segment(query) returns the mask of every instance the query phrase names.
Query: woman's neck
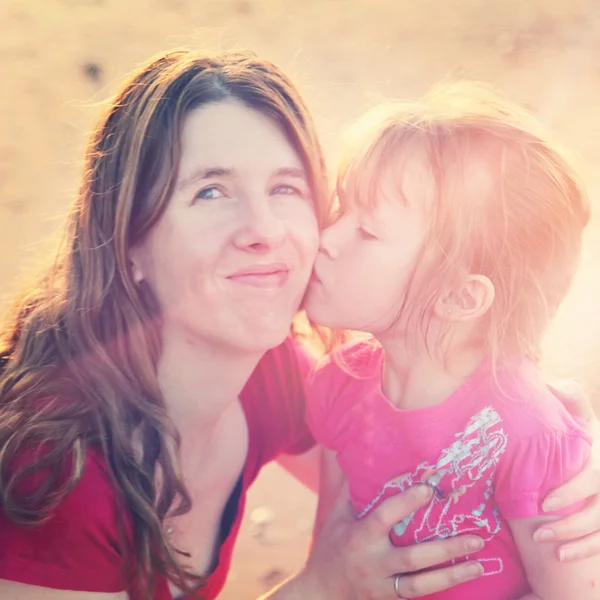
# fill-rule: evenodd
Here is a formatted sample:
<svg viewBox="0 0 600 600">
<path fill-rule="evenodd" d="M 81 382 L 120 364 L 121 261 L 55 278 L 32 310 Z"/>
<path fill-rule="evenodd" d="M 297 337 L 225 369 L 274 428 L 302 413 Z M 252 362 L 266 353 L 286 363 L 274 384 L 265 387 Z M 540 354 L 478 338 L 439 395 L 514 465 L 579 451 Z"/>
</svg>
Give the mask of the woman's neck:
<svg viewBox="0 0 600 600">
<path fill-rule="evenodd" d="M 391 403 L 404 410 L 414 410 L 433 406 L 441 403 L 455 392 L 473 373 L 483 360 L 482 354 L 478 350 L 455 348 L 450 350 L 445 361 L 431 357 L 428 352 L 408 349 L 404 340 L 381 340 L 382 346 L 385 352 L 385 357 L 382 378 L 382 390 Z"/>
<path fill-rule="evenodd" d="M 163 350 L 158 366 L 158 375 L 159 383 L 169 414 L 175 425 L 182 434 L 187 428 L 197 432 L 213 429 L 223 414 L 238 398 L 243 388 L 263 353 L 240 352 L 234 349 L 200 340 L 180 331 L 170 331 L 163 334 Z"/>
</svg>

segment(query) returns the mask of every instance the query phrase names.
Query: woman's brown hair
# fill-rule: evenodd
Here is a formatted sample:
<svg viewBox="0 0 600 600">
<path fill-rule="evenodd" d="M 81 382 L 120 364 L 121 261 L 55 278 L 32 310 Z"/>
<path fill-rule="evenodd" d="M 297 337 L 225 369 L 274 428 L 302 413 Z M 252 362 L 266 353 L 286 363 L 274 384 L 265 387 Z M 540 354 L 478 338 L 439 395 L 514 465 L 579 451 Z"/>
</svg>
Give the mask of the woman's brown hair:
<svg viewBox="0 0 600 600">
<path fill-rule="evenodd" d="M 134 73 L 113 98 L 89 138 L 82 184 L 67 223 L 61 253 L 41 281 L 18 299 L 0 336 L 0 507 L 11 520 L 24 526 L 41 523 L 80 479 L 90 447 L 102 452 L 117 500 L 127 509 L 132 535 L 121 534 L 127 549 L 128 592 L 136 597 L 153 598 L 154 574 L 163 574 L 181 589 L 189 590 L 203 581 L 183 567 L 163 530 L 164 515 L 189 511 L 191 503 L 177 464 L 178 435 L 168 417 L 155 373 L 161 350 L 159 309 L 150 291 L 133 283 L 127 252 L 155 225 L 169 202 L 179 162 L 181 128 L 188 112 L 210 103 L 233 99 L 266 115 L 278 123 L 301 158 L 307 172 L 319 218 L 323 219 L 327 203 L 324 160 L 310 115 L 296 88 L 276 66 L 249 53 L 229 53 L 208 57 L 181 50 L 158 56 Z M 39 484 L 31 494 L 19 494 L 19 484 L 34 473 Z M 41 448 L 35 463 L 19 460 L 25 451 Z"/>
</svg>

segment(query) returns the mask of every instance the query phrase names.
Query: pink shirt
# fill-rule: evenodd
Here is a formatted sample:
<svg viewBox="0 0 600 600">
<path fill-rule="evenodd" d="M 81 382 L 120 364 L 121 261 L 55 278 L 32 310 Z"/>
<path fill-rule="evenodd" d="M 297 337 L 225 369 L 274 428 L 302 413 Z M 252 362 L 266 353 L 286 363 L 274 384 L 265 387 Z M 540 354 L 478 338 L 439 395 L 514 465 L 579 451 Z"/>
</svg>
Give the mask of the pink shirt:
<svg viewBox="0 0 600 600">
<path fill-rule="evenodd" d="M 394 543 L 401 546 L 468 533 L 477 534 L 486 540 L 486 548 L 475 556 L 484 565 L 485 575 L 479 579 L 428 597 L 437 600 L 507 600 L 519 597 L 530 590 L 507 520 L 542 515 L 540 504 L 546 493 L 581 470 L 590 454 L 591 440 L 544 384 L 537 369 L 526 361 L 499 367 L 495 380 L 488 365 L 482 365 L 461 388 L 440 404 L 417 410 L 399 410 L 381 392 L 382 350 L 364 342 L 342 348 L 343 368 L 331 360 L 317 372 L 307 409 L 308 422 L 317 441 L 336 452 L 338 462 L 348 479 L 351 497 L 359 517 L 366 515 L 385 498 L 424 480 L 434 487 L 434 496 L 428 505 L 395 526 L 391 536 Z"/>
</svg>

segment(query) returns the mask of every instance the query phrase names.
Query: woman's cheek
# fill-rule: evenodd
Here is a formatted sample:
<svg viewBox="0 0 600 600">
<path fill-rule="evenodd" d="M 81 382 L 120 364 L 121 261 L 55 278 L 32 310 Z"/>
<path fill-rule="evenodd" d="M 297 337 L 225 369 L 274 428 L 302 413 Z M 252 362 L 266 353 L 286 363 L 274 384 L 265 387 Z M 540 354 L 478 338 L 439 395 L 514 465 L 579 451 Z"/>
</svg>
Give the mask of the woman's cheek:
<svg viewBox="0 0 600 600">
<path fill-rule="evenodd" d="M 320 234 L 316 215 L 311 206 L 305 205 L 301 211 L 295 217 L 290 224 L 291 230 L 297 237 L 307 261 L 312 265 L 316 257 L 319 245 L 319 238 Z"/>
</svg>

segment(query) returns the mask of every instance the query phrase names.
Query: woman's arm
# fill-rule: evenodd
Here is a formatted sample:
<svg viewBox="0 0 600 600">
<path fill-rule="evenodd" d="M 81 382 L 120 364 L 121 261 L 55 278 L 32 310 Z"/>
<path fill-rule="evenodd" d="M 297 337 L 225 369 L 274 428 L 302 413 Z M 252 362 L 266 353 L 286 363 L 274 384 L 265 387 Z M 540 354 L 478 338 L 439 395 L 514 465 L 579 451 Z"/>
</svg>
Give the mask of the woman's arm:
<svg viewBox="0 0 600 600">
<path fill-rule="evenodd" d="M 371 599 L 392 600 L 396 598 L 393 579 L 396 573 L 407 573 L 401 579 L 401 594 L 408 598 L 415 598 L 446 589 L 482 575 L 483 569 L 476 561 L 470 561 L 424 573 L 415 572 L 461 557 L 473 554 L 484 542 L 476 536 L 466 536 L 424 543 L 404 548 L 396 548 L 390 542 L 389 533 L 393 525 L 427 503 L 432 492 L 427 486 L 416 486 L 383 502 L 365 518 L 357 520 L 345 486 L 314 541 L 311 554 L 304 570 L 295 577 L 269 593 L 261 600 L 329 600 L 337 598 L 364 600 Z"/>
<path fill-rule="evenodd" d="M 513 536 L 518 547 L 528 580 L 533 592 L 542 600 L 569 600 L 573 598 L 580 600 L 597 600 L 600 593 L 600 557 L 596 556 L 573 562 L 558 562 L 555 556 L 557 551 L 556 544 L 535 544 L 532 533 L 544 522 L 548 522 L 549 517 L 535 517 L 537 518 L 511 520 L 509 523 Z"/>
<path fill-rule="evenodd" d="M 126 592 L 116 593 L 98 593 L 75 591 L 58 590 L 14 582 L 0 579 L 0 597 L 3 600 L 127 600 L 128 596 Z"/>
<path fill-rule="evenodd" d="M 570 380 L 562 382 L 554 382 L 551 386 L 552 390 L 570 412 L 584 421 L 593 440 L 591 457 L 584 469 L 569 481 L 547 494 L 542 506 L 544 512 L 552 512 L 583 501 L 587 501 L 581 510 L 568 516 L 539 525 L 533 534 L 535 542 L 550 543 L 555 556 L 562 561 L 576 561 L 600 554 L 600 423 L 591 403 L 580 386 Z"/>
<path fill-rule="evenodd" d="M 414 572 L 475 552 L 467 547 L 470 542 L 482 543 L 476 536 L 465 536 L 403 548 L 394 548 L 389 540 L 389 531 L 394 524 L 427 502 L 427 497 L 418 498 L 419 489 L 414 488 L 388 499 L 361 521 L 357 521 L 347 496 L 346 482 L 332 452 L 324 449 L 321 464 L 321 490 L 315 526 L 315 545 L 307 565 L 303 571 L 263 596 L 259 600 L 316 600 L 338 598 L 361 600 L 371 599 L 392 600 L 397 597 L 394 591 L 393 578 L 394 573 L 416 573 L 401 578 L 401 594 L 407 598 L 417 598 L 447 589 L 479 576 L 482 572 L 477 562 L 464 562 L 455 566 L 422 573 Z M 547 600 L 532 594 L 528 594 L 519 600 Z M 531 529 L 535 524 L 529 523 L 530 528 L 524 535 L 531 545 Z"/>
<path fill-rule="evenodd" d="M 554 521 L 549 521 L 539 525 L 533 534 L 533 539 L 540 543 L 551 543 L 555 553 L 555 557 L 564 562 L 581 560 L 593 556 L 600 555 L 600 459 L 597 450 L 600 446 L 600 438 L 595 437 L 593 447 L 593 454 L 585 468 L 567 483 L 548 494 L 541 508 L 546 512 L 553 512 L 567 506 L 586 500 L 586 504 L 580 511 Z"/>
<path fill-rule="evenodd" d="M 594 432 L 594 439 L 592 457 L 584 469 L 567 483 L 549 493 L 543 504 L 543 511 L 552 512 L 566 506 L 588 500 L 580 511 L 560 519 L 542 523 L 534 533 L 534 541 L 539 542 L 560 542 L 554 549 L 562 561 L 577 560 L 600 554 L 600 422 L 594 417 L 589 426 Z M 281 455 L 278 459 L 279 464 L 313 491 L 318 491 L 319 481 L 319 464 L 321 459 L 322 447 L 316 446 L 304 454 L 298 455 Z M 570 399 L 576 406 L 577 402 Z"/>
</svg>

